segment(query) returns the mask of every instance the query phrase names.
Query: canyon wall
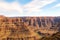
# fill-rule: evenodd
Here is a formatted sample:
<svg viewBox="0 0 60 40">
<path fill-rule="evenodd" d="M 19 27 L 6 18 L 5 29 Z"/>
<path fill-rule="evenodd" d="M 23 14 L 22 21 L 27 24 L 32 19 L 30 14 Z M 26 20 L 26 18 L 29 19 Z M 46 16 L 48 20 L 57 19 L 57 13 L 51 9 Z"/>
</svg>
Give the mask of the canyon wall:
<svg viewBox="0 0 60 40">
<path fill-rule="evenodd" d="M 33 31 L 33 34 L 37 33 L 41 35 L 46 35 L 44 36 L 49 35 L 51 35 L 58 32 L 59 30 L 60 32 L 59 28 L 60 30 L 60 17 L 10 17 L 0 16 L 0 37 L 4 35 L 6 36 L 4 37 L 8 37 L 8 35 L 12 34 L 10 33 L 12 29 L 13 34 L 15 30 L 16 33 L 16 31 L 21 32 L 23 35 L 24 32 L 30 30 L 28 31 L 32 33 Z M 28 34 L 28 32 L 25 33 Z M 23 30 L 23 34 L 22 32 Z M 21 31 L 19 31 L 19 30 L 20 30 Z M 2 33 L 3 33 L 3 34 L 2 35 Z M 35 35 L 34 34 L 34 36 L 35 36 Z"/>
</svg>

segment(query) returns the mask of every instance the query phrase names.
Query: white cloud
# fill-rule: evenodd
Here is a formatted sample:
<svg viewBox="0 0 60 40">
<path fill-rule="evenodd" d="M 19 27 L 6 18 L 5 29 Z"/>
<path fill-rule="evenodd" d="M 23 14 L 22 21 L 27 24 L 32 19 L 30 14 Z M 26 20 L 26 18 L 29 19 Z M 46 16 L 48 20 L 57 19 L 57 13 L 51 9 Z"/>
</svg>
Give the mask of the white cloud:
<svg viewBox="0 0 60 40">
<path fill-rule="evenodd" d="M 43 10 L 40 8 L 44 7 L 44 6 L 49 4 L 55 1 L 56 0 L 33 0 L 33 1 L 27 4 L 22 6 L 17 2 L 16 1 L 12 3 L 0 2 L 0 8 L 3 8 L 3 9 L 11 12 L 11 9 L 13 12 L 13 10 L 17 11 L 21 14 L 27 14 L 25 15 L 29 14 L 30 16 L 30 13 L 33 13 L 34 16 L 34 12 L 36 14 L 38 13 Z M 14 12 L 13 14 L 15 15 Z M 18 12 L 17 14 L 19 15 Z M 0 9 L 0 10 L 1 10 L 2 9 Z M 39 15 L 40 14 L 38 14 L 38 15 Z"/>
<path fill-rule="evenodd" d="M 53 8 L 60 7 L 60 3 L 58 3 L 58 4 L 53 7 Z"/>
<path fill-rule="evenodd" d="M 49 4 L 55 1 L 56 0 L 33 0 L 33 1 L 25 5 L 24 6 L 25 10 L 27 10 L 27 13 L 35 12 L 39 12 L 43 10 L 40 8 L 44 7 L 44 6 Z"/>
<path fill-rule="evenodd" d="M 20 12 L 21 13 L 22 13 L 22 9 L 20 5 L 19 6 L 18 2 L 8 3 L 4 2 L 0 2 L 0 8 L 4 8 L 3 9 L 11 11 L 12 10 L 16 10 Z"/>
<path fill-rule="evenodd" d="M 0 8 L 1 9 L 3 10 L 0 10 L 0 15 L 9 16 L 19 16 L 21 14 L 16 10 L 7 10 Z M 18 14 L 17 15 L 17 13 L 18 13 Z"/>
</svg>

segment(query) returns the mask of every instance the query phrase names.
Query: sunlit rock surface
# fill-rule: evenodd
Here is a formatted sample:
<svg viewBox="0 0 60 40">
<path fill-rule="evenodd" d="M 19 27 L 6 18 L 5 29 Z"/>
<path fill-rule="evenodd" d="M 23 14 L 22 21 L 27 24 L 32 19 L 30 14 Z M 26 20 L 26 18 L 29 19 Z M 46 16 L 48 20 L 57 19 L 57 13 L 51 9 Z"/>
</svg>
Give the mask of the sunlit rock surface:
<svg viewBox="0 0 60 40">
<path fill-rule="evenodd" d="M 58 32 L 59 30 L 60 32 L 59 28 L 60 30 L 60 17 L 10 17 L 0 16 L 0 40 L 8 40 L 6 39 L 12 40 L 10 39 L 17 40 L 37 40 L 43 36 L 51 35 Z"/>
</svg>

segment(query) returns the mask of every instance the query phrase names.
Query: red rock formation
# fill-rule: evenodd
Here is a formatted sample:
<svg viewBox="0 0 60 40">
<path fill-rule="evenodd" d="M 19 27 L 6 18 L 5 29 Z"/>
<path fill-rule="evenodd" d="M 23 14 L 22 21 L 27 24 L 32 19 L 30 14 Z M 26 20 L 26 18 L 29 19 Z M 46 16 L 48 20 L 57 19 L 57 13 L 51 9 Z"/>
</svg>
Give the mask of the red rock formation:
<svg viewBox="0 0 60 40">
<path fill-rule="evenodd" d="M 54 17 L 20 17 L 20 18 L 19 17 L 5 17 L 5 16 L 0 16 L 0 29 L 7 30 L 12 28 L 14 28 L 14 29 L 19 29 L 20 26 L 24 27 L 22 25 L 23 25 L 23 23 L 25 23 L 25 25 L 27 25 L 27 27 L 29 27 L 30 28 L 30 30 L 33 30 L 33 31 L 38 32 L 38 31 L 42 33 L 49 33 L 50 34 L 56 33 L 58 31 L 57 25 L 59 24 L 57 23 L 56 25 L 53 24 L 54 23 Z M 54 26 L 54 29 L 51 29 L 53 25 Z M 22 22 L 24 22 L 22 23 Z M 22 24 L 22 25 L 21 25 Z"/>
</svg>

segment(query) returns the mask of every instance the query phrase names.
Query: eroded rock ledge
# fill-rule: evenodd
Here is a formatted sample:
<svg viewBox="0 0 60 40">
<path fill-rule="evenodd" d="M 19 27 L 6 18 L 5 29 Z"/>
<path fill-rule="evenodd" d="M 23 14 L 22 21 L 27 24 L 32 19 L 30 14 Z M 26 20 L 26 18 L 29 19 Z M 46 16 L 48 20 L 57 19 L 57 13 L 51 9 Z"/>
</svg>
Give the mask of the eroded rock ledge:
<svg viewBox="0 0 60 40">
<path fill-rule="evenodd" d="M 36 40 L 40 38 L 41 35 L 45 35 L 45 36 L 54 34 L 55 33 L 59 31 L 60 31 L 59 28 L 60 30 L 60 17 L 10 17 L 0 16 L 0 39 L 2 40 L 2 37 L 4 39 L 5 38 L 21 38 L 18 40 L 22 39 L 20 40 L 35 40 L 36 38 Z M 7 40 L 8 39 L 6 39 L 6 40 Z"/>
</svg>

